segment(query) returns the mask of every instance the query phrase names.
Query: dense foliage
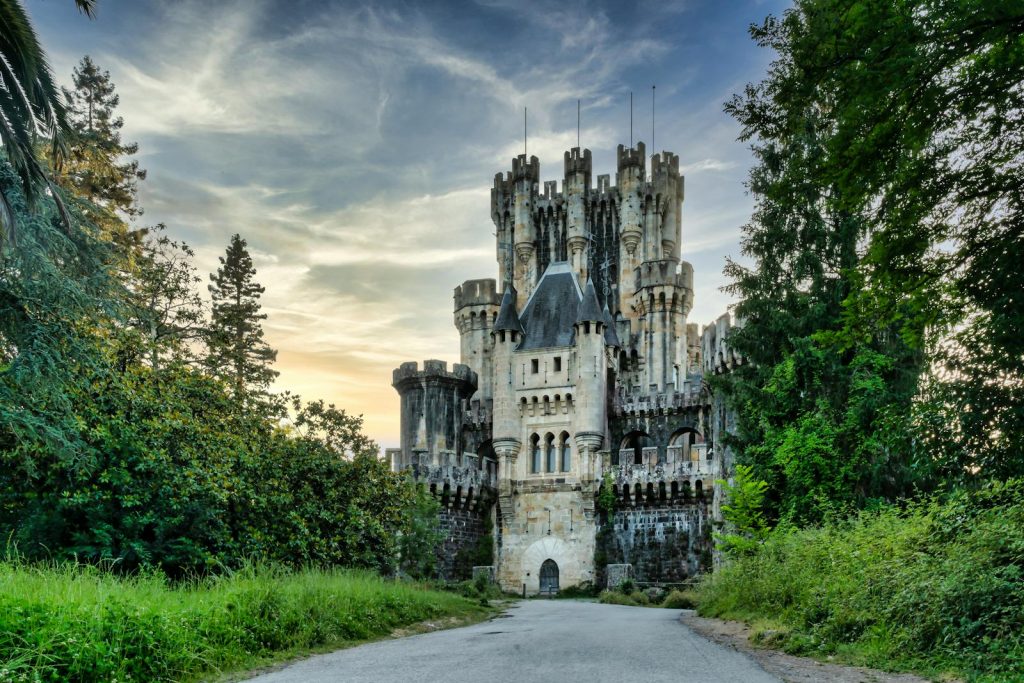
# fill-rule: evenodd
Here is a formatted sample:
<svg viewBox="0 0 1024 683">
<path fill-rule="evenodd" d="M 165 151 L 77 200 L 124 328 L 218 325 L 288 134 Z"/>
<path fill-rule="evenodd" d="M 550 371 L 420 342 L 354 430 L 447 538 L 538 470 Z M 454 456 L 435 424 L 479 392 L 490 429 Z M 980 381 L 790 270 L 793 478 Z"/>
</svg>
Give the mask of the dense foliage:
<svg viewBox="0 0 1024 683">
<path fill-rule="evenodd" d="M 71 560 L 107 564 L 123 572 L 156 565 L 172 576 L 227 570 L 253 558 L 291 565 L 363 567 L 389 573 L 398 570 L 400 544 L 432 552 L 437 536 L 412 511 L 425 505 L 410 481 L 390 471 L 362 430 L 362 419 L 325 403 L 269 392 L 274 352 L 264 341 L 258 299 L 263 290 L 243 240 L 235 234 L 213 282 L 213 316 L 209 321 L 197 289 L 199 281 L 188 245 L 169 239 L 162 225 L 145 231 L 129 229 L 129 221 L 140 213 L 134 202 L 135 183 L 143 178 L 135 163 L 124 159 L 136 150 L 119 142 L 116 97 L 108 75 L 87 59 L 74 75 L 78 93 L 72 108 L 76 125 L 91 119 L 93 125 L 76 131 L 73 157 L 63 177 L 72 222 L 62 221 L 52 205 L 28 206 L 14 167 L 0 159 L 0 190 L 18 215 L 19 241 L 0 246 L 0 535 L 26 559 Z"/>
<path fill-rule="evenodd" d="M 746 262 L 730 262 L 727 268 L 745 327 L 729 340 L 750 363 L 719 383 L 739 414 L 735 450 L 768 485 L 770 516 L 799 523 L 816 522 L 837 511 L 867 507 L 944 484 L 972 483 L 1024 474 L 1020 445 L 1024 433 L 1024 307 L 1019 256 L 1024 250 L 1024 120 L 1024 3 L 957 0 L 798 0 L 792 9 L 751 29 L 757 43 L 777 53 L 765 79 L 734 98 L 726 108 L 740 123 L 758 161 L 748 180 L 757 206 L 742 240 Z"/>
<path fill-rule="evenodd" d="M 207 680 L 302 654 L 313 648 L 336 647 L 380 636 L 421 621 L 443 617 L 471 620 L 489 614 L 480 604 L 449 592 L 430 591 L 414 584 L 388 581 L 366 572 L 305 569 L 297 572 L 251 566 L 229 575 L 171 585 L 157 573 L 122 579 L 101 570 L 83 566 L 35 567 L 4 561 L 0 567 L 0 678 L 6 681 L 174 681 Z"/>
<path fill-rule="evenodd" d="M 904 510 L 888 508 L 813 528 L 776 530 L 758 552 L 740 557 L 704 579 L 697 592 L 701 614 L 761 622 L 760 630 L 793 653 L 840 656 L 844 660 L 890 669 L 901 668 L 938 672 L 953 670 L 981 680 L 1015 680 L 1024 669 L 1024 491 L 1024 480 L 1019 479 L 969 492 L 962 491 L 946 501 L 930 500 Z"/>
</svg>

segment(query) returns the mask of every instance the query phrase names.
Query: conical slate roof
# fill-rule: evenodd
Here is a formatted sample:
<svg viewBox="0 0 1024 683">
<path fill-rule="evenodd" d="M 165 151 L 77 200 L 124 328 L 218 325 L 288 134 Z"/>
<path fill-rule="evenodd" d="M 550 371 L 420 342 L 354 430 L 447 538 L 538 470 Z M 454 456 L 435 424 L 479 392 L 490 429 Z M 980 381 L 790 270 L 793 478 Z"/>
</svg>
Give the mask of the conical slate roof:
<svg viewBox="0 0 1024 683">
<path fill-rule="evenodd" d="M 616 333 L 614 321 L 611 315 L 607 302 L 606 301 L 602 313 L 605 326 L 604 336 L 606 345 L 617 347 L 622 347 Z"/>
<path fill-rule="evenodd" d="M 586 321 L 593 322 L 604 322 L 604 318 L 592 280 L 588 279 L 583 295 L 576 321 L 577 323 Z"/>
<path fill-rule="evenodd" d="M 522 335 L 524 330 L 516 310 L 516 305 L 517 291 L 510 282 L 506 284 L 498 316 L 495 322 L 494 331 L 508 330 L 517 332 Z"/>
</svg>

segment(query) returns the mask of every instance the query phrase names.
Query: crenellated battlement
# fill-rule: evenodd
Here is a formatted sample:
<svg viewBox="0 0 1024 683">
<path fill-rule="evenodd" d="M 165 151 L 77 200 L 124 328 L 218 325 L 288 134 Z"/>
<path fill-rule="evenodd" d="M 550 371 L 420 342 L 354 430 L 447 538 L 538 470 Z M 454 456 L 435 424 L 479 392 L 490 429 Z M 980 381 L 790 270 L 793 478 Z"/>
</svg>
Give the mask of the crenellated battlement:
<svg viewBox="0 0 1024 683">
<path fill-rule="evenodd" d="M 474 392 L 477 385 L 477 375 L 469 366 L 461 364 L 454 364 L 451 372 L 448 371 L 447 362 L 442 360 L 430 359 L 423 362 L 423 371 L 418 368 L 418 363 L 414 361 L 403 363 L 393 371 L 393 385 L 401 392 L 401 385 L 405 385 L 412 381 L 420 383 L 430 380 L 436 381 L 440 380 L 452 383 L 464 383 L 472 386 Z"/>
<path fill-rule="evenodd" d="M 512 170 L 510 176 L 512 181 L 526 180 L 532 184 L 540 182 L 540 164 L 539 159 L 535 156 L 530 156 L 528 161 L 525 154 L 520 155 L 513 159 L 512 166 Z"/>
<path fill-rule="evenodd" d="M 663 286 L 684 287 L 689 288 L 692 283 L 692 266 L 686 262 L 681 262 L 673 258 L 652 261 L 646 261 L 640 264 L 635 270 L 637 290 L 650 287 Z"/>
<path fill-rule="evenodd" d="M 497 290 L 496 280 L 492 278 L 484 278 L 486 279 L 469 280 L 454 288 L 454 310 L 457 311 L 468 306 L 500 305 L 500 296 Z"/>
<path fill-rule="evenodd" d="M 580 174 L 584 174 L 584 186 L 589 190 L 592 171 L 592 157 L 591 150 L 576 147 L 564 153 L 564 172 L 567 185 L 570 181 L 570 176 Z"/>
<path fill-rule="evenodd" d="M 653 179 L 656 180 L 661 176 L 679 176 L 679 158 L 677 154 L 668 151 L 664 151 L 654 155 L 651 162 L 651 174 Z"/>
<path fill-rule="evenodd" d="M 643 177 L 646 161 L 646 152 L 644 142 L 638 142 L 635 148 L 628 148 L 621 144 L 617 146 L 617 169 L 621 174 L 626 168 L 636 167 L 640 169 L 640 177 Z"/>
<path fill-rule="evenodd" d="M 729 313 L 725 313 L 712 323 L 704 327 L 701 336 L 701 353 L 704 372 L 708 374 L 719 374 L 727 372 L 745 363 L 745 359 L 730 346 L 728 338 L 733 331 L 743 326 L 742 319 L 733 320 Z"/>
</svg>

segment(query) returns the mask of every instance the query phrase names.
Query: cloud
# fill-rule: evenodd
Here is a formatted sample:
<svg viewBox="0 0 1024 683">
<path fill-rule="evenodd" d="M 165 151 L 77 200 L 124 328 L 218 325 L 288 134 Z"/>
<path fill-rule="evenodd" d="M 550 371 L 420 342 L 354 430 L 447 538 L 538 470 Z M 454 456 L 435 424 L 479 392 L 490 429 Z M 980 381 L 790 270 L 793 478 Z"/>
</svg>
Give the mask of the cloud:
<svg viewBox="0 0 1024 683">
<path fill-rule="evenodd" d="M 96 46 L 87 48 L 101 66 L 110 69 L 120 95 L 125 139 L 138 141 L 149 176 L 140 193 L 147 223 L 162 221 L 196 248 L 199 270 L 213 271 L 233 232 L 246 237 L 263 285 L 267 338 L 278 351 L 279 385 L 366 414 L 367 432 L 391 446 L 398 440 L 398 400 L 390 386 L 390 371 L 404 360 L 458 360 L 458 337 L 452 323 L 451 290 L 463 280 L 497 275 L 489 196 L 492 178 L 522 152 L 522 107 L 529 107 L 529 153 L 541 158 L 542 180 L 561 180 L 563 151 L 576 145 L 576 100 L 582 100 L 581 143 L 594 151 L 594 174 L 615 173 L 615 145 L 629 140 L 628 92 L 637 90 L 635 139 L 649 139 L 649 103 L 639 92 L 658 82 L 658 146 L 678 152 L 686 179 L 682 250 L 694 264 L 698 299 L 691 319 L 701 323 L 729 301 L 720 291 L 722 257 L 738 250 L 739 229 L 750 214 L 741 181 L 750 153 L 736 141 L 738 127 L 721 112 L 721 102 L 764 65 L 762 55 L 715 42 L 723 33 L 718 4 L 697 1 L 645 2 L 640 10 L 609 2 L 548 3 L 505 0 L 467 4 L 327 1 L 303 4 L 278 0 L 178 0 L 172 3 L 122 3 L 111 0 L 101 20 L 87 25 Z M 40 24 L 66 65 L 84 39 L 77 23 L 65 28 L 42 17 Z M 738 15 L 731 20 L 742 30 L 750 21 Z"/>
</svg>

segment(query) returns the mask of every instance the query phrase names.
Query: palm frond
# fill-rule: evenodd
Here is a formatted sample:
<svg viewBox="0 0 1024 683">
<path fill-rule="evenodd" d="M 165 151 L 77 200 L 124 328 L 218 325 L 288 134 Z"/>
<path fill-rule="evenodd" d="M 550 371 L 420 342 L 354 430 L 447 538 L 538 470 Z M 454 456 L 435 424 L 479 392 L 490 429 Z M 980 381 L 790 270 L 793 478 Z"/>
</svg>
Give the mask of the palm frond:
<svg viewBox="0 0 1024 683">
<path fill-rule="evenodd" d="M 19 177 L 26 200 L 32 206 L 40 189 L 50 187 L 48 176 L 37 155 L 37 144 L 44 140 L 48 142 L 53 162 L 59 166 L 67 150 L 65 139 L 70 133 L 64 97 L 56 84 L 44 50 L 20 0 L 0 0 L 0 140 L 7 158 Z M 0 228 L 9 241 L 16 231 L 14 214 L 6 200 L 0 201 Z M 95 16 L 96 0 L 74 0 L 78 9 L 89 17 Z M 58 195 L 51 191 L 63 219 L 68 221 L 68 215 Z"/>
</svg>

